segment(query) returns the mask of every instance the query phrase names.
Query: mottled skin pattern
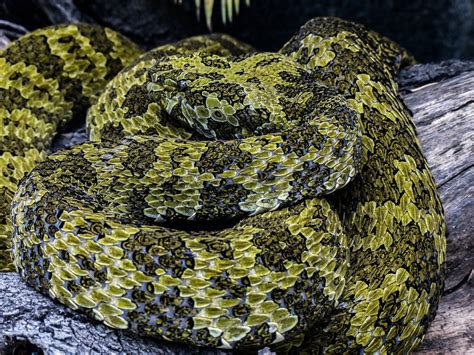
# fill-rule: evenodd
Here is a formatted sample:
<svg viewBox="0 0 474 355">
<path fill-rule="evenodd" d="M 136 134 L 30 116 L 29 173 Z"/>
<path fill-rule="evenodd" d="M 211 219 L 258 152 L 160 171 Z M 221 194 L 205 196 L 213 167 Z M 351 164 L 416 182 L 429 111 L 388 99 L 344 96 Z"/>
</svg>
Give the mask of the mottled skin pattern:
<svg viewBox="0 0 474 355">
<path fill-rule="evenodd" d="M 350 244 L 350 267 L 345 290 L 329 321 L 314 328 L 303 344 L 299 344 L 302 352 L 315 353 L 323 351 L 337 353 L 358 351 L 388 353 L 406 353 L 412 350 L 421 342 L 430 322 L 434 318 L 444 284 L 446 240 L 443 209 L 430 171 L 419 144 L 410 113 L 399 96 L 394 78 L 399 67 L 413 62 L 413 58 L 394 43 L 360 25 L 332 18 L 322 18 L 309 21 L 280 51 L 288 55 L 313 72 L 315 79 L 344 93 L 349 102 L 362 113 L 364 166 L 360 174 L 346 187 L 328 197 L 337 208 Z"/>
<path fill-rule="evenodd" d="M 87 109 L 97 98 L 105 86 L 124 66 L 128 64 L 142 51 L 128 39 L 111 30 L 88 25 L 64 25 L 39 30 L 24 36 L 13 43 L 0 53 L 0 271 L 8 271 L 13 267 L 9 253 L 12 229 L 9 219 L 9 206 L 20 179 L 40 161 L 44 159 L 56 132 L 74 117 L 84 116 Z"/>
<path fill-rule="evenodd" d="M 227 348 L 255 347 L 273 344 L 277 351 L 332 352 L 406 353 L 418 345 L 435 313 L 443 284 L 445 243 L 443 213 L 431 175 L 421 151 L 409 113 L 399 97 L 394 77 L 399 67 L 412 59 L 394 43 L 358 25 L 335 19 L 323 18 L 309 21 L 279 53 L 248 54 L 252 49 L 226 36 L 198 37 L 160 48 L 140 57 L 110 81 L 89 111 L 87 122 L 92 141 L 50 155 L 21 181 L 11 204 L 14 264 L 29 284 L 72 308 L 87 312 L 110 326 L 187 344 Z M 23 148 L 19 143 L 37 137 L 19 125 L 9 149 L 19 155 Z M 182 221 L 201 221 L 206 230 L 175 229 Z M 25 94 L 19 105 L 28 105 L 31 96 L 48 108 L 52 98 Z M 228 218 L 235 224 L 221 230 L 212 230 L 209 226 Z M 25 173 L 12 167 L 9 173 L 19 180 Z M 34 119 L 43 123 L 50 117 L 32 113 Z M 39 53 L 35 61 L 48 63 L 48 57 Z M 79 65 L 75 77 L 89 71 Z M 49 29 L 47 38 L 57 36 L 57 29 Z M 160 223 L 174 223 L 174 229 Z"/>
</svg>

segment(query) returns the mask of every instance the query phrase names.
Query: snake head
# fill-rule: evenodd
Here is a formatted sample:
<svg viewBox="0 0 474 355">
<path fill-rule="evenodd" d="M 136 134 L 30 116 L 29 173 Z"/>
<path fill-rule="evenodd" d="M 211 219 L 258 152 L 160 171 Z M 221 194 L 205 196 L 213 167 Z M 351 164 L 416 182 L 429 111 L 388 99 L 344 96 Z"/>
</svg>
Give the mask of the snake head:
<svg viewBox="0 0 474 355">
<path fill-rule="evenodd" d="M 313 95 L 311 88 L 307 90 L 295 90 L 298 84 L 307 83 L 308 73 L 301 65 L 286 57 L 275 53 L 262 53 L 244 56 L 224 57 L 217 55 L 205 55 L 197 53 L 192 55 L 164 57 L 149 69 L 147 90 L 154 95 L 167 115 L 179 125 L 183 125 L 195 131 L 206 139 L 236 139 L 278 131 L 286 127 L 289 121 L 302 121 L 306 115 L 303 112 L 305 97 Z"/>
</svg>

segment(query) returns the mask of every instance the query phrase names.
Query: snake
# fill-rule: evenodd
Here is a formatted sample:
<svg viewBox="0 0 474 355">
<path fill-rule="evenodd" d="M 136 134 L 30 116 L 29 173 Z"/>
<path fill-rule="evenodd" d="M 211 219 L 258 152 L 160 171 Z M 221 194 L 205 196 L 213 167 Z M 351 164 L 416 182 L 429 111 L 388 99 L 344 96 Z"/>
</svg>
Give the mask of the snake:
<svg viewBox="0 0 474 355">
<path fill-rule="evenodd" d="M 224 34 L 194 36 L 144 53 L 135 43 L 110 29 L 88 24 L 65 24 L 36 30 L 11 43 L 0 55 L 0 265 L 3 271 L 15 269 L 27 284 L 72 309 L 80 311 L 114 329 L 125 329 L 143 336 L 199 347 L 230 349 L 256 349 L 267 346 L 281 354 L 296 351 L 308 353 L 406 353 L 418 347 L 434 317 L 444 285 L 446 240 L 443 208 L 409 112 L 398 91 L 397 74 L 401 67 L 414 63 L 414 58 L 397 44 L 362 25 L 336 18 L 312 18 L 276 53 L 254 51 L 252 47 Z M 50 153 L 52 138 L 72 121 L 85 117 L 90 141 Z"/>
</svg>

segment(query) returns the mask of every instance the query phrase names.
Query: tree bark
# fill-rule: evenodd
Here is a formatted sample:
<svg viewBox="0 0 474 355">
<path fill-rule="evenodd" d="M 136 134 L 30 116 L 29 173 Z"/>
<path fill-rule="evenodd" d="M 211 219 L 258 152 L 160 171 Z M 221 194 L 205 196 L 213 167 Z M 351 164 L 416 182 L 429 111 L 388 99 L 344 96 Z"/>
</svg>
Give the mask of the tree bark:
<svg viewBox="0 0 474 355">
<path fill-rule="evenodd" d="M 474 229 L 472 221 L 474 214 L 473 188 L 474 184 L 473 154 L 474 148 L 472 133 L 474 129 L 474 62 L 449 61 L 437 64 L 416 65 L 403 71 L 400 78 L 406 104 L 412 110 L 420 139 L 436 180 L 445 210 L 448 233 L 447 267 L 448 271 L 444 297 L 441 301 L 437 315 L 421 345 L 416 352 L 420 354 L 447 353 L 465 354 L 474 351 L 474 301 L 473 297 L 474 281 L 473 267 Z M 15 273 L 2 273 L 0 277 L 0 352 L 45 353 L 82 353 L 86 352 L 117 353 L 185 354 L 196 353 L 220 354 L 225 352 L 217 350 L 202 351 L 179 345 L 160 342 L 138 337 L 125 331 L 114 330 L 91 320 L 84 315 L 76 313 L 42 295 L 25 285 Z M 64 142 L 79 142 L 85 139 L 85 133 L 80 131 L 61 135 L 56 141 L 56 147 L 64 146 Z M 269 349 L 262 349 L 259 354 L 270 354 Z"/>
</svg>

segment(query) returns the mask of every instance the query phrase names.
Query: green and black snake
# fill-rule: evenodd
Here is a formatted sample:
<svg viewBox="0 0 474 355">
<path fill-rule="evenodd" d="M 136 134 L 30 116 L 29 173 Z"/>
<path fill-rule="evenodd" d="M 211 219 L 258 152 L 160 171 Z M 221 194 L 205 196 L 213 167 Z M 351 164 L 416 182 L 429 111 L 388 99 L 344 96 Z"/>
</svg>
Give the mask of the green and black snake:
<svg viewBox="0 0 474 355">
<path fill-rule="evenodd" d="M 400 46 L 360 25 L 333 18 L 317 18 L 308 22 L 278 53 L 255 53 L 251 47 L 225 35 L 197 36 L 144 53 L 131 41 L 108 29 L 82 24 L 61 25 L 35 31 L 10 44 L 0 55 L 0 267 L 6 271 L 14 266 L 28 284 L 70 307 L 88 313 L 109 326 L 176 342 L 229 349 L 270 345 L 283 352 L 296 345 L 308 352 L 407 353 L 420 343 L 436 311 L 444 279 L 445 233 L 443 211 L 430 170 L 420 148 L 409 112 L 400 98 L 394 77 L 401 66 L 414 61 Z M 74 118 L 86 114 L 90 141 L 46 156 L 54 134 Z"/>
</svg>

